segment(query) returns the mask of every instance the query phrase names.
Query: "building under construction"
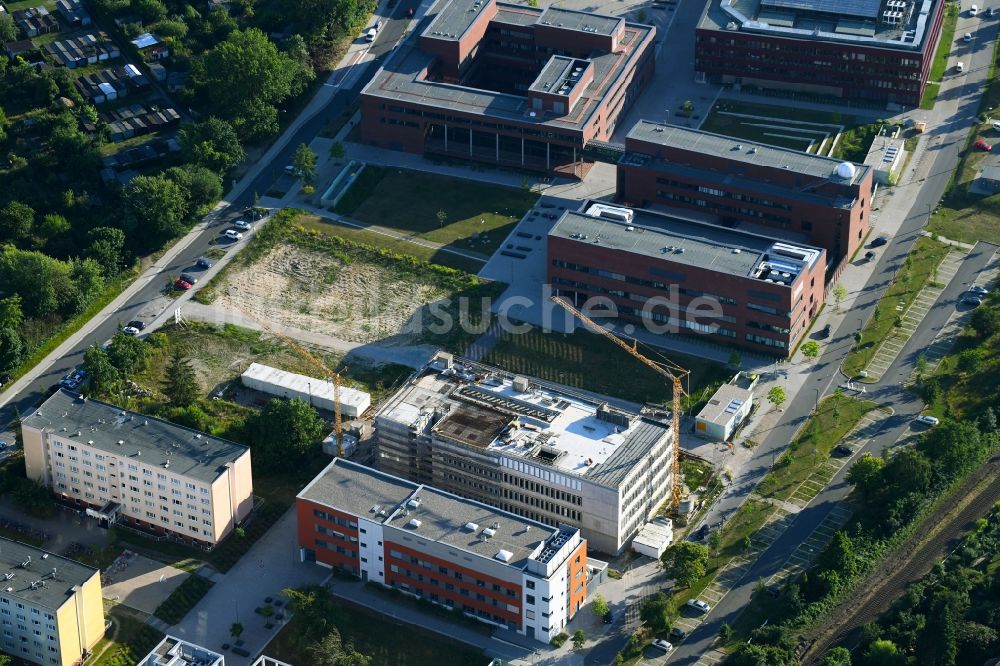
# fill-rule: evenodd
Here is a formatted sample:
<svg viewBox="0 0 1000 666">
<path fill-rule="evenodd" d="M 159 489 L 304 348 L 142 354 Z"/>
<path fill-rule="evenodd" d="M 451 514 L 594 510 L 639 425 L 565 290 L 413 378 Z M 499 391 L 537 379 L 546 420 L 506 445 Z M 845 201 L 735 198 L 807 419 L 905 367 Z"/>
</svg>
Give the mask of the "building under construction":
<svg viewBox="0 0 1000 666">
<path fill-rule="evenodd" d="M 579 528 L 593 550 L 617 554 L 670 497 L 674 440 L 668 412 L 629 411 L 564 386 L 512 374 L 441 353 L 383 405 L 375 420 L 378 466 L 385 471 L 416 482 L 425 483 L 554 526 L 565 523 Z"/>
</svg>

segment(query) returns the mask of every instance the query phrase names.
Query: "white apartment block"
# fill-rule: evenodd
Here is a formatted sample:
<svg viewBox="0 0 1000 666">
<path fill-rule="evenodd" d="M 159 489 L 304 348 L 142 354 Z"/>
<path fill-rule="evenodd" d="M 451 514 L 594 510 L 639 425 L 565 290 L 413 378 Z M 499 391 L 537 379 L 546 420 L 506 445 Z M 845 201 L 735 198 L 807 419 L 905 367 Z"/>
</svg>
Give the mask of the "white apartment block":
<svg viewBox="0 0 1000 666">
<path fill-rule="evenodd" d="M 27 476 L 47 486 L 61 501 L 87 509 L 87 514 L 104 521 L 122 523 L 204 548 L 212 548 L 238 525 L 252 510 L 251 454 L 249 448 L 60 389 L 21 422 Z"/>
<path fill-rule="evenodd" d="M 381 409 L 375 418 L 377 467 L 392 474 L 490 504 L 551 526 L 563 523 L 579 528 L 592 550 L 613 554 L 621 551 L 670 496 L 674 437 L 668 413 L 611 406 L 607 400 L 556 384 L 509 373 L 442 353 L 416 374 Z"/>
<path fill-rule="evenodd" d="M 20 542 L 0 538 L 0 651 L 15 658 L 46 666 L 72 666 L 79 665 L 104 635 L 104 618 L 99 570 Z"/>
<path fill-rule="evenodd" d="M 221 654 L 182 639 L 167 635 L 161 641 L 148 655 L 139 662 L 137 666 L 225 666 L 225 657 Z M 284 662 L 262 655 L 251 666 L 291 666 Z"/>
</svg>

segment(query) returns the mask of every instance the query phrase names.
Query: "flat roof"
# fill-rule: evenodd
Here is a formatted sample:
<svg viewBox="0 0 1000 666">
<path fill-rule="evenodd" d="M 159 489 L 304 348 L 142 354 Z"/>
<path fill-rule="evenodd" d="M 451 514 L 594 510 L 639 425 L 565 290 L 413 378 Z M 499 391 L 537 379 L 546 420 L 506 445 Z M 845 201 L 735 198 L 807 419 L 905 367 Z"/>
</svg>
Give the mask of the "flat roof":
<svg viewBox="0 0 1000 666">
<path fill-rule="evenodd" d="M 473 500 L 465 499 L 430 486 L 412 482 L 336 457 L 298 496 L 303 498 L 371 520 L 489 559 L 517 568 L 523 568 L 529 559 L 537 554 L 546 540 L 557 533 L 558 529 Z M 506 560 L 496 557 L 502 549 L 512 555 Z M 483 538 L 483 529 L 491 529 L 494 533 L 487 539 Z M 376 496 L 380 497 L 377 511 L 372 503 Z"/>
<path fill-rule="evenodd" d="M 297 497 L 332 507 L 336 507 L 375 522 L 385 522 L 396 508 L 414 493 L 421 485 L 335 457 L 333 462 L 301 491 Z"/>
<path fill-rule="evenodd" d="M 171 473 L 210 483 L 222 473 L 225 464 L 234 462 L 249 450 L 244 446 L 194 430 L 73 393 L 61 388 L 23 420 L 24 425 L 70 440 L 76 440 L 121 457 L 134 457 L 145 464 L 159 466 L 169 460 Z"/>
<path fill-rule="evenodd" d="M 416 34 L 397 48 L 364 88 L 362 94 L 439 109 L 450 109 L 458 112 L 561 128 L 582 129 L 588 126 L 598 105 L 637 58 L 640 44 L 652 45 L 651 36 L 655 28 L 647 25 L 626 23 L 616 52 L 594 54 L 589 59 L 594 69 L 593 79 L 583 92 L 580 99 L 569 112 L 564 114 L 532 109 L 527 97 L 460 85 L 433 81 L 424 78 L 436 59 L 434 55 L 421 50 Z M 497 15 L 490 20 L 527 27 L 539 24 L 541 16 L 547 15 L 561 19 L 565 28 L 570 15 L 576 21 L 582 21 L 582 17 L 592 17 L 595 24 L 603 25 L 606 18 L 617 22 L 623 19 L 574 11 L 549 8 L 546 12 L 524 6 L 497 4 Z M 436 16 L 422 33 L 434 39 L 452 39 L 441 35 L 461 34 L 465 29 L 450 26 L 451 18 L 442 18 L 442 24 Z M 459 7 L 467 7 L 472 0 L 453 0 L 441 9 L 438 16 L 450 11 L 456 1 Z M 465 12 L 462 20 L 469 20 Z"/>
<path fill-rule="evenodd" d="M 544 11 L 538 21 L 540 25 L 550 26 L 608 36 L 612 35 L 625 20 L 619 17 L 563 8 L 550 4 Z"/>
<path fill-rule="evenodd" d="M 582 211 L 566 211 L 550 230 L 548 235 L 582 244 L 630 252 L 675 263 L 742 277 L 754 277 L 758 268 L 766 261 L 764 256 L 774 254 L 776 246 L 800 247 L 803 251 L 812 254 L 822 252 L 818 248 L 784 242 L 778 239 L 669 214 L 640 209 L 631 209 L 633 213 L 631 223 L 592 215 Z M 670 275 L 665 275 L 663 280 L 670 281 Z"/>
<path fill-rule="evenodd" d="M 138 666 L 222 666 L 225 658 L 220 654 L 207 649 L 201 646 L 167 634 L 161 641 L 144 659 L 139 662 Z"/>
<path fill-rule="evenodd" d="M 680 126 L 641 120 L 628 132 L 628 138 L 715 156 L 751 165 L 790 170 L 793 172 L 846 185 L 859 184 L 867 174 L 869 167 L 852 163 L 852 178 L 841 178 L 836 172 L 844 161 L 768 144 L 755 142 Z"/>
<path fill-rule="evenodd" d="M 752 391 L 730 383 L 725 383 L 717 390 L 696 417 L 702 420 L 722 425 L 728 425 L 743 405 L 752 400 Z"/>
<path fill-rule="evenodd" d="M 378 418 L 419 429 L 478 451 L 498 455 L 511 460 L 522 460 L 534 466 L 569 476 L 581 477 L 616 488 L 671 430 L 667 423 L 616 407 L 609 407 L 600 399 L 578 393 L 567 387 L 531 378 L 523 378 L 529 389 L 514 388 L 515 375 L 477 363 L 458 361 L 451 370 L 443 370 L 432 361 L 386 403 Z M 431 425 L 426 415 L 436 409 L 441 417 Z"/>
<path fill-rule="evenodd" d="M 575 67 L 583 68 L 587 65 L 586 61 L 580 61 L 566 56 L 554 55 L 546 62 L 538 76 L 528 89 L 537 92 L 544 92 L 552 94 L 558 94 L 561 86 L 571 75 Z"/>
<path fill-rule="evenodd" d="M 922 51 L 929 40 L 932 44 L 938 37 L 929 30 L 933 23 L 933 17 L 945 0 L 846 0 L 709 0 L 697 27 L 701 29 L 724 31 L 740 31 L 770 36 L 910 51 Z M 770 21 L 773 10 L 777 10 L 783 15 L 779 21 Z M 908 5 L 912 7 L 912 11 L 904 11 Z"/>
<path fill-rule="evenodd" d="M 5 597 L 21 599 L 26 602 L 55 612 L 74 595 L 72 587 L 83 585 L 99 571 L 81 563 L 24 543 L 0 537 L 0 576 L 12 574 L 6 581 L 0 578 Z"/>
</svg>

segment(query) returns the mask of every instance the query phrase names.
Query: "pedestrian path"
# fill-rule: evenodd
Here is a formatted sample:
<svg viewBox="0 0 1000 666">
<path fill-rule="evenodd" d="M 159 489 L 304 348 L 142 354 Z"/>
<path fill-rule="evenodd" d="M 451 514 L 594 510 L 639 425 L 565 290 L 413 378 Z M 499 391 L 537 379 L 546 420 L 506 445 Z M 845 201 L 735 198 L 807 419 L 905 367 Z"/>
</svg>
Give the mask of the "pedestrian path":
<svg viewBox="0 0 1000 666">
<path fill-rule="evenodd" d="M 940 263 L 933 277 L 933 281 L 924 286 L 910 305 L 905 311 L 902 303 L 897 305 L 897 313 L 901 318 L 901 325 L 888 337 L 883 341 L 866 368 L 870 381 L 877 381 L 889 368 L 896 359 L 908 340 L 915 332 L 926 315 L 943 292 L 945 287 L 956 274 L 962 262 L 967 257 L 967 252 L 961 249 L 953 248 Z"/>
</svg>

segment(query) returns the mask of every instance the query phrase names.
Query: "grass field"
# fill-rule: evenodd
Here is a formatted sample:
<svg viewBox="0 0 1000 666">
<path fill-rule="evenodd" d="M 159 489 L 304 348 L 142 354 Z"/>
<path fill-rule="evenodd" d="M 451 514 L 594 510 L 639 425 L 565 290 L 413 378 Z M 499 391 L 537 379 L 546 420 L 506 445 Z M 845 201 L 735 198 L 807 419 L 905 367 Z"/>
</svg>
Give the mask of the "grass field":
<svg viewBox="0 0 1000 666">
<path fill-rule="evenodd" d="M 845 359 L 842 365 L 843 371 L 849 376 L 855 376 L 867 367 L 882 341 L 894 333 L 897 322 L 932 276 L 936 268 L 949 251 L 949 246 L 945 244 L 926 237 L 921 237 L 915 243 L 903 266 L 898 270 L 892 282 L 879 302 L 874 313 L 863 330 L 859 341 Z M 901 310 L 896 308 L 902 304 Z"/>
<path fill-rule="evenodd" d="M 947 72 L 949 58 L 954 47 L 954 36 L 960 7 L 956 5 L 948 4 L 945 9 L 940 38 L 935 54 L 928 80 L 928 84 L 920 104 L 922 109 L 933 109 L 940 87 L 939 83 Z"/>
<path fill-rule="evenodd" d="M 477 252 L 487 258 L 497 249 L 513 227 L 534 204 L 539 195 L 524 190 L 474 181 L 457 181 L 453 178 L 419 172 L 368 166 L 337 206 L 337 212 L 364 223 L 412 233 L 418 237 L 458 249 Z M 439 217 L 440 212 L 444 213 L 443 222 Z"/>
<path fill-rule="evenodd" d="M 763 479 L 757 489 L 759 495 L 783 500 L 788 499 L 825 461 L 829 460 L 833 449 L 848 432 L 856 426 L 865 413 L 876 407 L 875 403 L 857 400 L 838 393 L 824 399 L 775 465 L 771 472 Z"/>
<path fill-rule="evenodd" d="M 355 649 L 371 658 L 371 666 L 423 666 L 430 664 L 437 666 L 464 666 L 489 663 L 481 651 L 423 630 L 411 625 L 394 622 L 385 616 L 345 602 L 349 610 L 336 622 L 344 644 L 351 643 Z M 301 632 L 299 616 L 293 616 L 292 620 L 286 625 L 264 651 L 267 655 L 292 664 L 310 664 L 312 660 L 296 639 Z"/>
<path fill-rule="evenodd" d="M 106 602 L 105 612 L 112 622 L 112 627 L 103 639 L 94 646 L 92 653 L 99 657 L 87 661 L 93 666 L 134 666 L 162 639 L 163 634 L 151 626 L 144 624 L 141 615 L 119 605 L 108 606 Z"/>
<path fill-rule="evenodd" d="M 662 377 L 600 335 L 580 330 L 570 335 L 558 333 L 545 333 L 536 328 L 524 334 L 506 333 L 484 360 L 512 372 L 522 373 L 598 393 L 642 403 L 665 404 L 671 400 L 672 388 Z M 734 371 L 722 365 L 702 359 L 670 353 L 670 360 L 691 372 L 686 410 L 691 411 L 698 408 L 725 381 L 733 375 Z M 643 349 L 643 353 L 655 360 L 662 358 L 655 350 Z"/>
<path fill-rule="evenodd" d="M 324 235 L 336 236 L 357 242 L 383 247 L 398 253 L 411 255 L 423 261 L 448 266 L 471 273 L 479 273 L 486 260 L 468 257 L 427 247 L 413 242 L 394 238 L 374 231 L 350 227 L 312 215 L 302 214 L 296 222 L 304 228 L 316 231 Z"/>
<path fill-rule="evenodd" d="M 213 582 L 198 575 L 191 575 L 184 580 L 179 587 L 172 592 L 154 611 L 154 615 L 168 624 L 174 625 L 180 622 L 184 617 L 208 592 L 214 586 Z"/>
</svg>

